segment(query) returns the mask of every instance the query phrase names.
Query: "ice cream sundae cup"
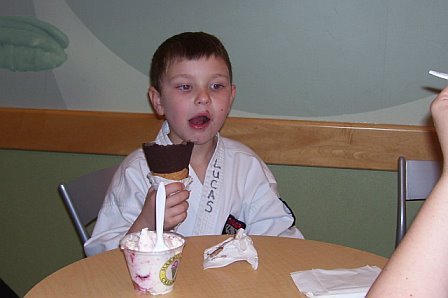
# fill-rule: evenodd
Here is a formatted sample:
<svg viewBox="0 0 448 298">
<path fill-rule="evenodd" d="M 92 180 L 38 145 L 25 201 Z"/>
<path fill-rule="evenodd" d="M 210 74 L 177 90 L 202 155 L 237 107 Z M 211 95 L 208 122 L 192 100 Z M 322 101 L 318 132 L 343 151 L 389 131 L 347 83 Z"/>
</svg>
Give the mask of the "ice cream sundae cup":
<svg viewBox="0 0 448 298">
<path fill-rule="evenodd" d="M 125 236 L 120 242 L 120 247 L 124 254 L 128 268 L 135 290 L 141 293 L 156 295 L 165 294 L 172 291 L 176 276 L 181 260 L 183 248 L 185 244 L 185 238 L 177 233 L 165 232 L 163 237 L 168 250 L 162 251 L 153 251 L 156 240 L 156 232 L 144 229 L 140 232 L 132 233 Z"/>
</svg>

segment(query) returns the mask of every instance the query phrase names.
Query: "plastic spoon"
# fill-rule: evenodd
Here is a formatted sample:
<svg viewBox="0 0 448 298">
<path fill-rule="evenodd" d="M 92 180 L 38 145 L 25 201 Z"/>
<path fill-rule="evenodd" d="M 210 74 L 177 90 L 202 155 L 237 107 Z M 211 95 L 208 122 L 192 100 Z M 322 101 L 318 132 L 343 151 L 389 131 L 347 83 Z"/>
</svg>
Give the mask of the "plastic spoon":
<svg viewBox="0 0 448 298">
<path fill-rule="evenodd" d="M 154 251 L 161 251 L 168 250 L 168 248 L 165 243 L 163 237 L 163 233 L 164 233 L 163 229 L 164 219 L 165 206 L 166 196 L 165 186 L 163 182 L 160 182 L 160 183 L 157 190 L 156 199 L 156 243 L 154 247 Z"/>
<path fill-rule="evenodd" d="M 430 74 L 443 79 L 448 80 L 448 74 L 444 73 L 431 70 L 430 69 L 429 74 Z"/>
</svg>

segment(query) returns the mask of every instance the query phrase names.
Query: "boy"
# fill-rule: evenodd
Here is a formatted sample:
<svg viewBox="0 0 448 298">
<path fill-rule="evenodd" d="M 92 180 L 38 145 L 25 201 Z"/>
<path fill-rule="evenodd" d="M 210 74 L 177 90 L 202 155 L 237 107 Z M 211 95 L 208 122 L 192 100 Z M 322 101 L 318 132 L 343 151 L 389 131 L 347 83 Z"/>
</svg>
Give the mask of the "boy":
<svg viewBox="0 0 448 298">
<path fill-rule="evenodd" d="M 236 94 L 236 88 L 232 81 L 232 70 L 228 53 L 222 44 L 215 36 L 201 32 L 185 32 L 167 39 L 155 52 L 152 60 L 150 74 L 151 85 L 148 93 L 154 112 L 166 118 L 155 141 L 161 145 L 178 144 L 184 141 L 190 141 L 194 143 L 189 169 L 192 180 L 188 190 L 180 183 L 172 183 L 166 186 L 167 198 L 166 202 L 164 230 L 174 230 L 185 236 L 233 233 L 240 227 L 245 228 L 248 234 L 259 235 L 285 236 L 303 238 L 299 230 L 294 227 L 294 218 L 290 210 L 279 198 L 274 177 L 263 161 L 247 147 L 237 142 L 220 136 L 219 132 L 224 124 Z M 141 148 L 129 155 L 120 166 L 111 183 L 91 238 L 85 244 L 86 255 L 92 255 L 110 249 L 118 247 L 119 241 L 126 233 L 139 231 L 143 228 L 155 229 L 155 192 L 148 179 L 150 172 Z"/>
</svg>

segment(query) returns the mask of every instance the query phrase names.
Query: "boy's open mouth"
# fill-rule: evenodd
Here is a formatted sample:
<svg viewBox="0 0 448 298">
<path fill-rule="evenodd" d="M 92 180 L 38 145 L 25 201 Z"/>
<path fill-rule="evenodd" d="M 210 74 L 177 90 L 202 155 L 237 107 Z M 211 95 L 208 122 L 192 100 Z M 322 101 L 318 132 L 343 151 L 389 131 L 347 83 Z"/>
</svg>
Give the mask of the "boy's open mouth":
<svg viewBox="0 0 448 298">
<path fill-rule="evenodd" d="M 204 125 L 210 121 L 210 118 L 206 116 L 198 116 L 189 120 L 189 123 L 193 126 L 200 126 Z"/>
</svg>

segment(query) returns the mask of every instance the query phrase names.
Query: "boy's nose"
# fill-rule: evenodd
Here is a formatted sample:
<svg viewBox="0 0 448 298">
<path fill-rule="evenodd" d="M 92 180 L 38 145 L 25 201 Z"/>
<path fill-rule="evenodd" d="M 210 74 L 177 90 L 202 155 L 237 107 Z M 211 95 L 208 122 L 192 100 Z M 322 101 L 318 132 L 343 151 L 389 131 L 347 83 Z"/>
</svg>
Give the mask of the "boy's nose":
<svg viewBox="0 0 448 298">
<path fill-rule="evenodd" d="M 209 93 L 205 90 L 201 90 L 197 95 L 196 100 L 196 104 L 209 104 L 211 100 Z"/>
</svg>

